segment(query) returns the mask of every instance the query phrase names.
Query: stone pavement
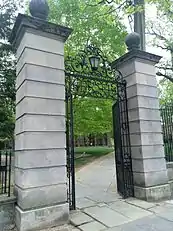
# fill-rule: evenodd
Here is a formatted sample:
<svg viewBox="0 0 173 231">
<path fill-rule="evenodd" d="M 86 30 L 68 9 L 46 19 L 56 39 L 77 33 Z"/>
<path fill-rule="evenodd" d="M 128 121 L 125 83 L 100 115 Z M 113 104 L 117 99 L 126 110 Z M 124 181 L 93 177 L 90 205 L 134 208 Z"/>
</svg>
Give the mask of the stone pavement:
<svg viewBox="0 0 173 231">
<path fill-rule="evenodd" d="M 173 231 L 173 201 L 169 201 L 157 203 L 150 203 L 132 198 L 125 200 L 121 199 L 117 199 L 117 201 L 109 203 L 98 203 L 95 205 L 87 207 L 83 207 L 82 209 L 75 211 L 71 212 L 71 223 L 77 228 L 73 230 L 90 231 Z"/>
<path fill-rule="evenodd" d="M 173 201 L 170 201 L 158 203 L 150 203 L 131 198 L 124 200 L 118 195 L 116 188 L 116 178 L 114 160 L 114 155 L 111 154 L 92 163 L 79 170 L 76 174 L 76 189 L 77 207 L 77 211 L 73 211 L 71 214 L 70 221 L 75 228 L 71 229 L 75 231 L 79 230 L 84 231 L 169 231 L 173 230 Z"/>
<path fill-rule="evenodd" d="M 110 155 L 105 156 L 87 165 L 79 170 L 76 174 L 76 195 L 78 208 L 81 208 L 85 205 L 92 205 L 96 203 L 103 202 L 109 202 L 114 201 L 118 198 L 120 198 L 120 197 L 117 192 L 116 181 L 116 172 L 115 165 L 114 154 L 110 154 Z"/>
</svg>

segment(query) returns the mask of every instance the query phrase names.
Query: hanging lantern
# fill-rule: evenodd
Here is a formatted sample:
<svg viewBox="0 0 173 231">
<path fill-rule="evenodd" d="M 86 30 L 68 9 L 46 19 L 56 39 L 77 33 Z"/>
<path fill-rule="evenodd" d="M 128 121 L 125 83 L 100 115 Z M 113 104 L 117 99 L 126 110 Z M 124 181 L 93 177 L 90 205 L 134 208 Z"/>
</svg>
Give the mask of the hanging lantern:
<svg viewBox="0 0 173 231">
<path fill-rule="evenodd" d="M 97 70 L 99 66 L 100 61 L 100 57 L 96 56 L 90 56 L 89 59 L 92 71 L 93 70 Z"/>
</svg>

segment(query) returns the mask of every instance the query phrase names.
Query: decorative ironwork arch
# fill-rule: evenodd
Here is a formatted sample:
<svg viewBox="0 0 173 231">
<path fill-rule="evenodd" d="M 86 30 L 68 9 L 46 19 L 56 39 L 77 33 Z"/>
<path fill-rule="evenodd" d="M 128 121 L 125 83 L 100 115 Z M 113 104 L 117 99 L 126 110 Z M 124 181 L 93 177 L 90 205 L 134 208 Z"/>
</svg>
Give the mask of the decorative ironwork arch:
<svg viewBox="0 0 173 231">
<path fill-rule="evenodd" d="M 113 99 L 113 100 L 117 99 L 117 94 L 121 91 L 117 91 L 117 88 L 121 86 L 125 86 L 126 82 L 123 78 L 121 73 L 117 70 L 112 70 L 111 64 L 100 49 L 94 46 L 90 45 L 83 50 L 80 50 L 78 54 L 74 57 L 67 56 L 65 63 L 65 73 L 66 77 L 66 88 L 70 90 L 70 91 L 73 96 L 92 97 L 108 99 Z M 121 94 L 118 96 L 121 97 Z"/>
<path fill-rule="evenodd" d="M 114 101 L 113 110 L 113 123 L 114 137 L 116 161 L 117 183 L 119 193 L 124 197 L 133 196 L 133 182 L 131 156 L 131 151 L 129 133 L 126 87 L 126 82 L 123 78 L 122 74 L 117 70 L 112 70 L 111 64 L 99 48 L 89 45 L 84 50 L 80 50 L 76 56 L 72 57 L 68 56 L 65 61 L 66 101 L 66 123 L 67 131 L 66 129 L 67 139 L 67 170 L 69 182 L 68 183 L 68 198 L 70 209 L 74 210 L 76 208 L 75 197 L 75 178 L 74 155 L 74 142 L 73 119 L 73 99 L 79 97 L 88 97 L 106 99 L 110 99 Z"/>
</svg>

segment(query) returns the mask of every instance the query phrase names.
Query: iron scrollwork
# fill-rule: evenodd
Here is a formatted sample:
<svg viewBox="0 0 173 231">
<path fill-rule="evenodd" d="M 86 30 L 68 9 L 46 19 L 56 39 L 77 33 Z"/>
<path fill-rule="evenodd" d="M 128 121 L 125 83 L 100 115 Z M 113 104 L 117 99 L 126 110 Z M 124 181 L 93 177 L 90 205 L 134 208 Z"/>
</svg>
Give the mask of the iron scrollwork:
<svg viewBox="0 0 173 231">
<path fill-rule="evenodd" d="M 95 46 L 89 45 L 84 50 L 80 50 L 76 56 L 72 57 L 68 56 L 65 61 L 65 68 L 66 80 L 66 87 L 69 88 L 70 86 L 70 92 L 75 96 L 93 97 L 100 98 L 111 99 L 115 100 L 117 97 L 117 85 L 123 85 L 124 81 L 120 72 L 115 70 L 112 70 L 111 65 L 107 58 L 106 58 L 101 50 Z M 96 61 L 97 66 L 92 66 Z"/>
</svg>

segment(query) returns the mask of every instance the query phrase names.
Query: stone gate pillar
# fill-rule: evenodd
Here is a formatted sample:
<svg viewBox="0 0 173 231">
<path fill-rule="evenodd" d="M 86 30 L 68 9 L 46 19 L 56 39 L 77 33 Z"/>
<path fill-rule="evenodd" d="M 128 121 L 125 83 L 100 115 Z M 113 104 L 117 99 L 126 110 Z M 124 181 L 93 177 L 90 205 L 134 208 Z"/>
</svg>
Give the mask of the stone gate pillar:
<svg viewBox="0 0 173 231">
<path fill-rule="evenodd" d="M 127 36 L 126 43 L 130 51 L 114 62 L 113 61 L 112 67 L 120 70 L 124 78 L 127 82 L 128 113 L 129 117 L 130 138 L 131 142 L 132 159 L 134 182 L 134 189 L 135 197 L 149 201 L 155 201 L 170 197 L 170 188 L 168 182 L 167 170 L 164 152 L 162 131 L 161 126 L 161 120 L 159 108 L 159 101 L 158 97 L 156 75 L 155 70 L 155 66 L 162 57 L 139 50 L 140 38 L 138 34 L 134 33 Z"/>
<path fill-rule="evenodd" d="M 16 216 L 16 224 L 19 231 L 35 230 L 63 224 L 68 222 L 69 208 L 67 200 L 66 163 L 66 153 L 65 149 L 66 145 L 65 124 L 65 87 L 64 64 L 64 44 L 71 32 L 71 29 L 49 23 L 41 19 L 20 14 L 17 18 L 10 40 L 16 49 L 17 63 L 16 96 L 16 125 L 15 132 L 16 136 L 15 141 L 15 193 L 17 197 Z M 41 15 L 41 13 L 33 16 Z"/>
</svg>

